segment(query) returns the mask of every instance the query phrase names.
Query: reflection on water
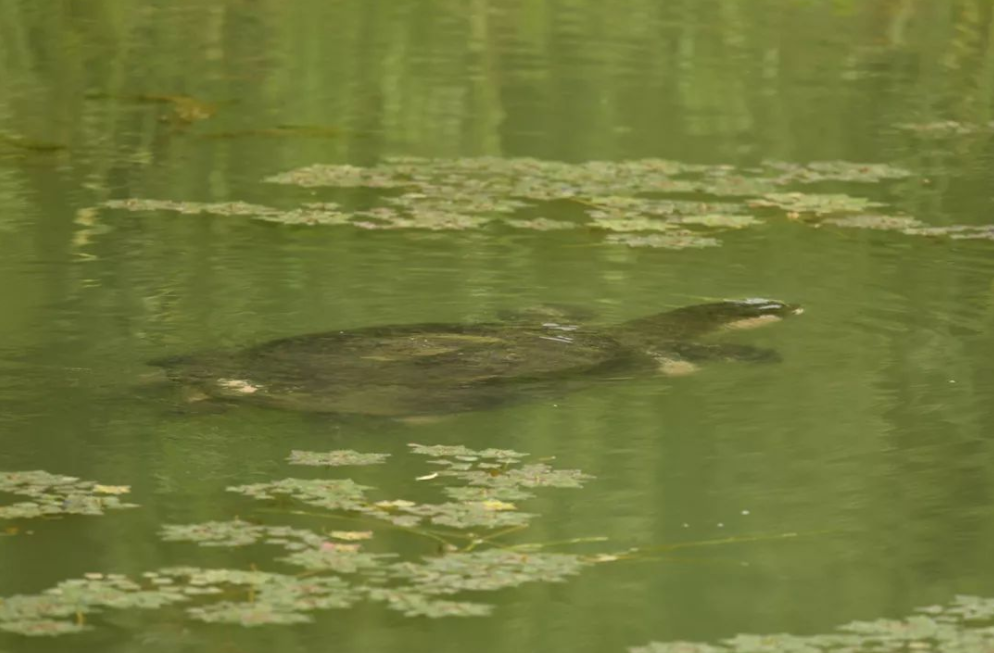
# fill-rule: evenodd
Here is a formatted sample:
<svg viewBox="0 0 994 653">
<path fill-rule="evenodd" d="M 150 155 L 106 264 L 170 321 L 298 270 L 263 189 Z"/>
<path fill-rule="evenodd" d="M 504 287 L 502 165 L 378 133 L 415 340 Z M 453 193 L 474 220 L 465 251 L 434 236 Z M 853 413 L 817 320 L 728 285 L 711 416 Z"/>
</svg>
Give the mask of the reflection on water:
<svg viewBox="0 0 994 653">
<path fill-rule="evenodd" d="M 401 3 L 93 2 L 56 5 L 13 0 L 0 10 L 0 470 L 42 470 L 131 487 L 129 499 L 143 507 L 102 516 L 19 522 L 1 542 L 0 595 L 31 594 L 89 572 L 130 574 L 177 564 L 251 568 L 260 554 L 182 548 L 159 541 L 159 526 L 230 519 L 242 500 L 224 488 L 278 479 L 288 449 L 401 452 L 409 441 L 521 450 L 597 476 L 580 492 L 539 497 L 527 508 L 545 516 L 510 543 L 606 536 L 612 550 L 791 533 L 798 537 L 673 550 L 638 562 L 599 565 L 566 582 L 495 592 L 493 616 L 473 619 L 408 619 L 371 604 L 356 607 L 347 618 L 250 630 L 192 625 L 174 610 L 93 614 L 94 631 L 55 641 L 0 634 L 0 651 L 200 651 L 418 650 L 620 650 L 650 641 L 716 641 L 742 632 L 820 634 L 848 621 L 906 617 L 917 605 L 949 605 L 956 594 L 991 595 L 992 466 L 994 307 L 992 243 L 868 229 L 863 207 L 842 226 L 789 219 L 797 205 L 771 207 L 765 223 L 718 234 L 721 247 L 672 250 L 616 245 L 589 227 L 540 231 L 552 222 L 587 220 L 586 208 L 548 203 L 517 217 L 532 226 L 442 231 L 277 224 L 222 216 L 90 211 L 116 197 L 204 203 L 244 202 L 286 213 L 307 203 L 338 202 L 349 211 L 373 210 L 383 191 L 368 188 L 318 189 L 260 183 L 265 178 L 315 164 L 377 165 L 391 157 L 529 157 L 570 162 L 659 159 L 755 171 L 766 160 L 880 162 L 912 174 L 856 189 L 821 181 L 803 189 L 810 194 L 844 193 L 887 205 L 886 213 L 935 227 L 991 225 L 991 7 L 981 1 L 882 0 L 868 3 L 705 1 Z M 807 314 L 785 327 L 734 334 L 730 341 L 781 352 L 778 365 L 719 365 L 676 379 L 638 378 L 530 403 L 423 424 L 321 418 L 248 406 L 221 412 L 198 411 L 144 381 L 151 358 L 238 346 L 290 335 L 383 324 L 481 322 L 508 310 L 547 304 L 578 305 L 604 325 L 721 297 L 775 296 L 804 304 Z M 379 483 L 388 494 L 425 470 L 411 467 Z M 591 553 L 581 544 L 561 552 Z"/>
</svg>

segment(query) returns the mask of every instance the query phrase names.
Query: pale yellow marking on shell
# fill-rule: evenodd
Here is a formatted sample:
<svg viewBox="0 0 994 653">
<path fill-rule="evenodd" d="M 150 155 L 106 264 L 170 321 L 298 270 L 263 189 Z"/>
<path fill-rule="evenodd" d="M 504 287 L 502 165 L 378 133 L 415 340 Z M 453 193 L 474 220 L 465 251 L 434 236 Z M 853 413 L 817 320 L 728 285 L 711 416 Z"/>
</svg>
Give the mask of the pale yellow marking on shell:
<svg viewBox="0 0 994 653">
<path fill-rule="evenodd" d="M 755 328 L 780 321 L 783 319 L 775 315 L 763 315 L 761 316 L 746 318 L 727 323 L 723 328 L 730 330 L 745 330 Z"/>
<path fill-rule="evenodd" d="M 662 358 L 658 360 L 658 368 L 659 372 L 667 376 L 673 377 L 686 376 L 697 372 L 700 368 L 691 362 L 685 361 Z"/>
</svg>

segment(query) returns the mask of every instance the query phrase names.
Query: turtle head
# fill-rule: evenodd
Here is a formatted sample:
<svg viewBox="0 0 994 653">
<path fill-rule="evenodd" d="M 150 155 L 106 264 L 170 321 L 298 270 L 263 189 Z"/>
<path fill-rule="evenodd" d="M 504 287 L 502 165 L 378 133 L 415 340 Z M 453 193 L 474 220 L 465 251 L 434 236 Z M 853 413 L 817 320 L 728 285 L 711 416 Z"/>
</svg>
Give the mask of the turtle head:
<svg viewBox="0 0 994 653">
<path fill-rule="evenodd" d="M 779 321 L 789 317 L 803 313 L 803 308 L 796 304 L 791 304 L 776 300 L 761 298 L 749 298 L 738 300 L 730 300 L 694 307 L 710 313 L 716 326 L 726 329 L 748 329 Z"/>
<path fill-rule="evenodd" d="M 727 300 L 684 307 L 659 314 L 626 322 L 618 328 L 621 337 L 637 346 L 652 345 L 661 342 L 688 341 L 721 330 L 748 329 L 779 321 L 802 312 L 798 305 L 762 298 Z"/>
</svg>

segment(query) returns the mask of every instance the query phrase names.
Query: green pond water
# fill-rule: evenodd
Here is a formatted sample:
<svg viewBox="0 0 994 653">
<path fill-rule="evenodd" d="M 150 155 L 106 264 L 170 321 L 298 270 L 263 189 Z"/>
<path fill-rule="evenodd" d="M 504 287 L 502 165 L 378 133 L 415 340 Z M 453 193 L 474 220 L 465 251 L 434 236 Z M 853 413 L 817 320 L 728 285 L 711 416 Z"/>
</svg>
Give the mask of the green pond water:
<svg viewBox="0 0 994 653">
<path fill-rule="evenodd" d="M 83 574 L 141 574 L 174 566 L 301 573 L 263 545 L 234 549 L 163 540 L 162 526 L 242 519 L 258 525 L 374 531 L 361 550 L 437 561 L 439 541 L 377 523 L 292 514 L 306 507 L 291 500 L 263 503 L 225 488 L 288 478 L 353 479 L 379 498 L 441 502 L 427 459 L 408 452 L 408 443 L 508 449 L 593 476 L 578 489 L 541 488 L 514 504 L 535 516 L 527 529 L 502 536 L 502 545 L 560 542 L 541 551 L 580 555 L 588 564 L 569 578 L 437 598 L 493 605 L 490 616 L 410 617 L 374 601 L 307 613 L 312 622 L 254 627 L 197 622 L 181 605 L 57 617 L 92 630 L 49 638 L 0 631 L 0 652 L 557 651 L 620 653 L 649 642 L 719 642 L 740 633 L 820 635 L 852 620 L 905 619 L 919 606 L 950 604 L 957 595 L 994 596 L 994 172 L 994 6 L 983 0 L 795 1 L 786 0 L 564 1 L 111 2 L 55 3 L 5 0 L 0 12 L 0 472 L 43 470 L 111 486 L 94 492 L 139 504 L 101 516 L 0 519 L 0 597 L 35 594 Z M 804 316 L 722 339 L 779 351 L 778 364 L 719 363 L 679 378 L 635 376 L 502 407 L 417 422 L 279 411 L 246 404 L 213 411 L 151 381 L 149 359 L 300 334 L 384 324 L 487 321 L 503 311 L 554 303 L 584 307 L 603 325 L 721 298 L 771 297 L 804 305 Z M 290 451 L 391 453 L 388 464 L 324 469 L 291 466 Z M 316 164 L 372 167 L 386 177 L 334 167 L 326 187 L 274 183 L 271 177 Z M 630 197 L 686 202 L 663 217 L 625 203 Z M 886 170 L 853 165 L 795 167 L 821 161 L 888 164 Z M 306 203 L 312 211 L 306 224 L 284 224 Z M 229 599 L 254 602 L 254 593 L 237 590 Z M 839 194 L 880 204 L 853 207 Z M 0 508 L 25 498 L 0 493 Z"/>
</svg>

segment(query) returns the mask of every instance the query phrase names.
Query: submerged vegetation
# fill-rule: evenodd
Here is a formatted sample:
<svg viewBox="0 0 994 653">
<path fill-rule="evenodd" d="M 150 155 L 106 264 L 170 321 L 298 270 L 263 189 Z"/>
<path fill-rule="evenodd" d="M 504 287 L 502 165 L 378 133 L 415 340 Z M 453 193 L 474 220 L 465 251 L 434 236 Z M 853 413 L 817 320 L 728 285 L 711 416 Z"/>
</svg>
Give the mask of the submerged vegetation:
<svg viewBox="0 0 994 653">
<path fill-rule="evenodd" d="M 705 165 L 653 159 L 614 162 L 594 161 L 578 164 L 530 159 L 477 158 L 445 160 L 394 156 L 375 166 L 313 165 L 268 177 L 270 183 L 315 188 L 368 188 L 376 193 L 370 205 L 348 210 L 334 202 L 309 202 L 291 210 L 239 202 L 205 203 L 150 199 L 122 199 L 105 201 L 103 208 L 142 212 L 170 212 L 241 217 L 285 224 L 317 226 L 346 225 L 365 230 L 419 230 L 442 231 L 478 229 L 488 226 L 540 231 L 578 229 L 607 233 L 606 242 L 638 247 L 676 249 L 720 246 L 719 233 L 763 226 L 772 218 L 785 218 L 805 224 L 892 230 L 909 235 L 994 239 L 991 227 L 962 225 L 930 227 L 910 216 L 885 213 L 886 204 L 869 198 L 841 193 L 810 192 L 796 189 L 828 183 L 865 185 L 909 178 L 913 173 L 888 165 L 834 161 L 799 164 L 772 162 L 742 169 L 726 165 Z M 535 214 L 545 210 L 560 217 Z"/>
<path fill-rule="evenodd" d="M 366 495 L 374 488 L 346 479 L 288 479 L 227 488 L 268 505 L 264 514 L 280 513 L 310 519 L 334 519 L 364 523 L 370 530 L 318 530 L 260 523 L 256 518 L 162 526 L 161 536 L 164 541 L 193 543 L 203 547 L 244 547 L 264 545 L 283 551 L 273 562 L 303 570 L 298 572 L 264 571 L 253 564 L 250 569 L 211 569 L 189 566 L 152 570 L 135 579 L 117 574 L 89 573 L 82 578 L 66 580 L 39 594 L 14 596 L 0 600 L 0 630 L 27 635 L 57 635 L 88 630 L 86 615 L 106 609 L 156 609 L 182 603 L 189 618 L 200 621 L 243 625 L 288 624 L 310 621 L 315 610 L 348 608 L 361 600 L 377 601 L 407 616 L 482 616 L 493 611 L 490 604 L 448 599 L 464 593 L 493 591 L 533 582 L 561 582 L 588 565 L 618 558 L 542 551 L 542 544 L 509 544 L 505 537 L 526 527 L 537 515 L 521 512 L 513 502 L 531 498 L 530 490 L 543 487 L 578 488 L 590 477 L 577 470 L 557 470 L 543 463 L 522 464 L 526 454 L 503 449 L 472 450 L 462 446 L 430 446 L 411 444 L 411 454 L 427 457 L 438 470 L 420 477 L 414 483 L 436 485 L 451 500 L 434 504 L 403 499 L 375 499 Z M 4 474 L 1 489 L 42 498 L 45 504 L 70 497 L 119 494 L 125 490 L 37 472 Z M 378 529 L 398 530 L 431 541 L 439 554 L 407 560 L 394 551 L 376 549 Z M 290 464 L 334 466 L 379 464 L 386 461 L 387 454 L 361 454 L 354 451 L 311 452 L 293 451 L 289 459 Z M 42 516 L 51 512 L 22 510 L 10 517 Z M 302 510 L 303 505 L 326 512 Z"/>
</svg>

